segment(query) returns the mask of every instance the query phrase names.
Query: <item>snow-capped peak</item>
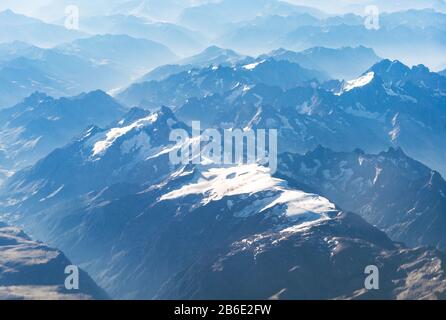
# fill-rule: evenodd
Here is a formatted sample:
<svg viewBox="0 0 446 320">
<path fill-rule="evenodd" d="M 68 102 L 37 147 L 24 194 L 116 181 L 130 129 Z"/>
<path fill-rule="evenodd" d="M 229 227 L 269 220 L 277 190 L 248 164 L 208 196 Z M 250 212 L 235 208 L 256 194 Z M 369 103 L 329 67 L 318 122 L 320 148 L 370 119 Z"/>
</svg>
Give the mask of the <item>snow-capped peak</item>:
<svg viewBox="0 0 446 320">
<path fill-rule="evenodd" d="M 365 86 L 371 82 L 374 78 L 376 74 L 372 71 L 371 71 L 356 79 L 348 81 L 344 84 L 342 90 L 340 94 L 353 90 L 353 89 Z"/>
</svg>

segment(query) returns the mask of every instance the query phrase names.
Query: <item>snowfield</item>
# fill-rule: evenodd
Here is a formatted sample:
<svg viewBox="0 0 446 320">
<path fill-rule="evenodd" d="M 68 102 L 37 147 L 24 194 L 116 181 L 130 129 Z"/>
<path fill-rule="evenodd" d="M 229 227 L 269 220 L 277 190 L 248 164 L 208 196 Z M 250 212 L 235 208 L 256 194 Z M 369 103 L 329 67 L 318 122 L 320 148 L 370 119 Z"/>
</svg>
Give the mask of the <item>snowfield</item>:
<svg viewBox="0 0 446 320">
<path fill-rule="evenodd" d="M 138 129 L 143 127 L 148 124 L 153 123 L 157 120 L 157 114 L 154 114 L 139 120 L 127 126 L 123 127 L 119 127 L 110 129 L 105 135 L 105 139 L 98 141 L 94 144 L 93 151 L 93 157 L 103 154 L 118 138 L 126 134 L 134 129 Z"/>
<path fill-rule="evenodd" d="M 346 92 L 348 92 L 356 88 L 364 87 L 365 86 L 371 82 L 374 78 L 376 74 L 372 71 L 373 72 L 369 72 L 362 76 L 356 79 L 348 81 L 344 84 L 342 89 L 340 93 L 336 95 L 340 95 Z"/>
<path fill-rule="evenodd" d="M 284 206 L 286 216 L 291 219 L 310 221 L 329 219 L 329 213 L 336 211 L 335 205 L 328 200 L 320 196 L 290 189 L 285 181 L 272 177 L 268 168 L 255 164 L 254 164 L 227 167 L 213 167 L 204 169 L 194 183 L 185 186 L 162 196 L 159 201 L 179 199 L 192 195 L 202 195 L 201 205 L 206 205 L 213 201 L 219 201 L 227 197 L 249 195 L 264 193 L 268 195 L 261 201 L 259 201 L 248 211 L 252 214 L 261 214 L 271 209 L 275 209 Z"/>
</svg>

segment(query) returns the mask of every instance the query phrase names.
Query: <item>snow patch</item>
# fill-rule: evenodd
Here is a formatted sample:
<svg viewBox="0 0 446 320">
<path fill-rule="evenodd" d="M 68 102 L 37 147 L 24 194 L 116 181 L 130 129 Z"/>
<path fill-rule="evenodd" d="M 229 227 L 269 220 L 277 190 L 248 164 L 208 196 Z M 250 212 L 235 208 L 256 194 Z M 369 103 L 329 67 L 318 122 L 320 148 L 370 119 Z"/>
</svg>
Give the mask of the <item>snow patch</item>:
<svg viewBox="0 0 446 320">
<path fill-rule="evenodd" d="M 252 205 L 248 206 L 249 215 L 262 213 L 271 209 L 277 209 L 284 208 L 279 212 L 284 212 L 288 218 L 309 221 L 315 221 L 323 218 L 328 219 L 328 213 L 336 211 L 336 207 L 328 200 L 320 196 L 290 189 L 285 181 L 272 177 L 270 173 L 270 169 L 256 164 L 245 165 L 226 167 L 211 167 L 203 171 L 196 181 L 179 189 L 164 195 L 160 198 L 160 201 L 173 200 L 193 195 L 202 195 L 201 205 L 205 205 L 214 201 L 219 201 L 227 197 L 240 196 L 248 196 L 263 192 L 268 193 L 268 197 L 263 198 L 262 201 L 254 201 Z"/>
<path fill-rule="evenodd" d="M 49 199 L 53 198 L 63 190 L 64 186 L 63 184 L 62 186 L 61 186 L 56 190 L 46 197 L 39 200 L 39 202 L 43 202 Z"/>
<path fill-rule="evenodd" d="M 119 127 L 111 129 L 106 133 L 104 141 L 103 139 L 95 143 L 93 149 L 93 157 L 103 154 L 109 148 L 110 148 L 117 139 L 122 136 L 134 129 L 137 129 L 143 127 L 148 124 L 155 122 L 157 120 L 158 116 L 156 113 L 145 118 L 140 119 L 133 123 L 125 127 Z"/>
<path fill-rule="evenodd" d="M 265 62 L 265 60 L 262 61 L 249 64 L 243 66 L 243 69 L 248 70 L 253 70 L 259 65 Z"/>
<path fill-rule="evenodd" d="M 374 79 L 375 73 L 373 72 L 368 72 L 368 73 L 356 79 L 348 81 L 344 84 L 341 93 L 337 94 L 339 95 L 343 93 L 348 92 L 356 88 L 362 87 L 368 84 Z"/>
</svg>

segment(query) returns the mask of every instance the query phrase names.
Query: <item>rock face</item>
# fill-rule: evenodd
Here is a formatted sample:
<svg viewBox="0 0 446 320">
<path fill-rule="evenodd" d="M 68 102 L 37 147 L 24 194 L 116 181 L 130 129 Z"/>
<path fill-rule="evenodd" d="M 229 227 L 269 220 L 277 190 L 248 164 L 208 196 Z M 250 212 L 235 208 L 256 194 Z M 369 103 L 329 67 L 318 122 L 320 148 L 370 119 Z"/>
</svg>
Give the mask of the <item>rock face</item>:
<svg viewBox="0 0 446 320">
<path fill-rule="evenodd" d="M 220 255 L 206 261 L 198 261 L 172 279 L 163 287 L 158 296 L 160 298 L 205 299 L 442 299 L 446 298 L 446 274 L 443 266 L 446 257 L 437 251 L 421 249 L 406 249 L 393 243 L 382 233 L 354 215 L 342 213 L 333 219 L 318 222 L 308 226 L 259 233 L 233 243 L 227 250 L 223 250 Z M 376 265 L 380 271 L 380 290 L 366 290 L 364 286 L 364 270 L 367 265 Z"/>
<path fill-rule="evenodd" d="M 79 275 L 79 290 L 67 290 L 65 286 L 65 280 L 68 275 L 65 272 L 65 267 L 73 265 L 62 252 L 32 240 L 24 233 L 20 230 L 0 223 L 0 300 L 16 300 L 20 299 L 33 300 L 38 300 L 43 299 L 48 300 L 108 299 L 107 294 L 100 288 L 95 283 L 84 271 L 80 270 Z"/>
<path fill-rule="evenodd" d="M 360 150 L 353 152 L 335 152 L 327 148 L 320 147 L 304 155 L 284 154 L 280 157 L 279 176 L 299 185 L 305 185 L 312 190 L 330 199 L 346 210 L 358 213 L 369 222 L 387 233 L 393 240 L 403 242 L 410 246 L 433 246 L 443 251 L 446 251 L 446 237 L 444 231 L 446 224 L 446 183 L 439 173 L 410 158 L 400 149 L 391 148 L 386 152 L 375 155 L 366 154 Z"/>
</svg>

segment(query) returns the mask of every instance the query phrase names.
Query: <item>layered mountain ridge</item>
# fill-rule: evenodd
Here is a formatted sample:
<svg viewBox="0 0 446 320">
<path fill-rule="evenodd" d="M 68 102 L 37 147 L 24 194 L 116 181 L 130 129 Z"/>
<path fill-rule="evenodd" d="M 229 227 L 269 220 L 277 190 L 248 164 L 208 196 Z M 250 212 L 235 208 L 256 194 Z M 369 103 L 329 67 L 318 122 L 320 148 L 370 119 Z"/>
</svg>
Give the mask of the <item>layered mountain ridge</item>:
<svg viewBox="0 0 446 320">
<path fill-rule="evenodd" d="M 335 152 L 326 148 L 320 147 L 315 150 L 304 155 L 283 154 L 280 161 L 279 176 L 287 177 L 299 184 L 303 184 L 334 201 L 344 209 L 358 213 L 371 224 L 375 225 L 385 232 L 393 239 L 411 246 L 432 246 L 444 251 L 446 247 L 446 241 L 443 231 L 446 221 L 446 216 L 444 212 L 446 188 L 446 184 L 439 173 L 410 158 L 400 149 L 391 148 L 386 152 L 374 155 L 367 154 L 360 150 L 353 152 Z"/>
<path fill-rule="evenodd" d="M 4 218 L 24 225 L 37 236 L 62 249 L 86 268 L 113 297 L 146 299 L 155 298 L 179 299 L 222 298 L 241 299 L 249 297 L 291 299 L 324 298 L 372 298 L 403 299 L 412 297 L 438 299 L 444 296 L 444 272 L 441 267 L 444 256 L 435 250 L 405 248 L 392 242 L 386 235 L 354 214 L 344 212 L 327 199 L 303 187 L 295 187 L 282 179 L 272 177 L 268 169 L 258 165 L 169 165 L 168 154 L 174 146 L 169 140 L 169 128 L 187 129 L 168 108 L 154 113 L 135 109 L 107 129 L 91 128 L 77 141 L 51 154 L 32 168 L 18 173 L 2 187 Z M 364 290 L 364 268 L 372 263 L 382 270 L 382 290 L 376 292 Z M 427 277 L 433 279 L 421 287 L 410 278 Z M 62 187 L 59 183 L 68 182 L 64 174 L 68 172 L 77 179 Z M 234 279 L 234 270 L 245 270 L 241 273 Z M 54 168 L 55 160 L 63 166 Z M 351 265 L 353 255 L 358 263 Z M 416 269 L 409 267 L 414 263 L 419 264 Z M 319 274 L 327 274 L 329 278 L 321 278 Z M 261 278 L 264 286 L 257 286 Z M 328 290 L 318 290 L 325 285 Z"/>
</svg>

